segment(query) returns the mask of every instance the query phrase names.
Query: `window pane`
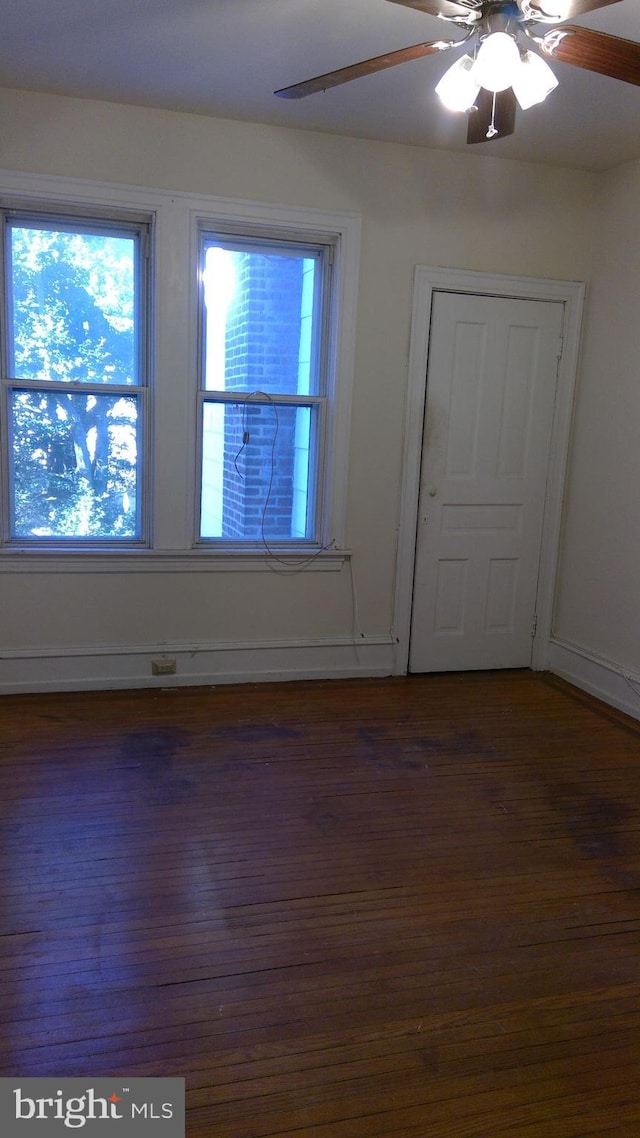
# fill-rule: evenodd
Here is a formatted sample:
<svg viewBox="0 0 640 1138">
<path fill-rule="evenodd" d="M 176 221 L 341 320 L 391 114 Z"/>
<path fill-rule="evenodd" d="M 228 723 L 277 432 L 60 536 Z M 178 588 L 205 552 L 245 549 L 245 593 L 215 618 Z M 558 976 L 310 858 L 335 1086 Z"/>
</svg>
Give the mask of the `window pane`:
<svg viewBox="0 0 640 1138">
<path fill-rule="evenodd" d="M 12 391 L 10 398 L 10 418 L 14 512 L 14 536 L 18 538 L 136 538 L 138 529 L 136 503 L 138 486 L 137 453 L 137 398 L 75 393 L 58 393 L 51 388 L 44 392 Z"/>
<path fill-rule="evenodd" d="M 135 320 L 136 236 L 59 231 L 43 226 L 12 223 L 8 226 L 9 294 L 9 372 L 16 378 L 48 381 L 134 384 L 138 382 Z"/>
<path fill-rule="evenodd" d="M 316 408 L 247 403 L 241 405 L 208 402 L 204 405 L 201 529 L 201 537 L 243 541 L 283 541 L 313 538 L 313 494 L 310 477 L 313 464 Z"/>
<path fill-rule="evenodd" d="M 208 243 L 204 251 L 203 274 L 205 309 L 204 387 L 209 390 L 217 390 L 307 395 L 318 393 L 316 354 L 317 296 L 317 277 L 320 270 L 320 257 L 298 252 L 270 252 L 240 249 L 235 250 Z"/>
</svg>

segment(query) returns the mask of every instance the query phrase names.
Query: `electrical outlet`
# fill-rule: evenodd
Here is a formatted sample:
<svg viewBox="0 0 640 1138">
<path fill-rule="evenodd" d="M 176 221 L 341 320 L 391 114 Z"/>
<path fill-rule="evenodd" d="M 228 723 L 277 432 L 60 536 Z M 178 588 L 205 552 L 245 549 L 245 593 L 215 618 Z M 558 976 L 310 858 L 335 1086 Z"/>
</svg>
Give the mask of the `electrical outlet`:
<svg viewBox="0 0 640 1138">
<path fill-rule="evenodd" d="M 152 675 L 171 675 L 176 673 L 176 659 L 161 659 L 159 660 L 153 660 L 151 668 Z"/>
</svg>

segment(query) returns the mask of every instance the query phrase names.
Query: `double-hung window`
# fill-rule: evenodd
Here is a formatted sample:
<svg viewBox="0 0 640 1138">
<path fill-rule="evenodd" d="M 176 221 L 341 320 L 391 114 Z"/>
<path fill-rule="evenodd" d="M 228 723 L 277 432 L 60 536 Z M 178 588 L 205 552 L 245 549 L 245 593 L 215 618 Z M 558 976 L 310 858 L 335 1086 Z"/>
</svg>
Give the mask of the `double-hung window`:
<svg viewBox="0 0 640 1138">
<path fill-rule="evenodd" d="M 3 175 L 0 186 L 0 322 L 0 566 L 13 570 L 17 553 L 23 566 L 102 572 L 108 563 L 140 569 L 267 568 L 273 556 L 321 570 L 339 567 L 344 549 L 349 427 L 357 290 L 359 220 L 352 215 L 118 187 L 95 186 L 69 182 L 64 201 L 47 199 L 51 184 L 34 177 L 23 192 L 22 177 Z"/>
<path fill-rule="evenodd" d="M 294 548 L 319 549 L 326 540 L 324 512 L 325 456 L 329 414 L 327 352 L 327 325 L 329 309 L 331 244 L 281 236 L 231 235 L 200 227 L 201 377 L 199 403 L 199 544 L 222 548 L 281 550 Z"/>
<path fill-rule="evenodd" d="M 147 224 L 138 220 L 106 218 L 5 208 L 2 215 L 3 269 L 2 339 L 3 537 L 5 545 L 29 548 L 82 548 L 143 545 L 146 540 L 144 461 L 147 409 L 147 354 L 145 252 Z"/>
</svg>

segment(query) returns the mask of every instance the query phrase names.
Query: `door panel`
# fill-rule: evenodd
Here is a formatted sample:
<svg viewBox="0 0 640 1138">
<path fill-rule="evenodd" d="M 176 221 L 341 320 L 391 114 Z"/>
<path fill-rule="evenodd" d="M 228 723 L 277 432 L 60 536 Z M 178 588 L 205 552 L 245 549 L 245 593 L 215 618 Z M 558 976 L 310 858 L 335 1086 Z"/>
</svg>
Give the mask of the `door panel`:
<svg viewBox="0 0 640 1138">
<path fill-rule="evenodd" d="M 529 666 L 548 466 L 564 305 L 560 302 L 435 292 L 432 309 L 411 632 L 410 671 L 456 670 Z"/>
</svg>

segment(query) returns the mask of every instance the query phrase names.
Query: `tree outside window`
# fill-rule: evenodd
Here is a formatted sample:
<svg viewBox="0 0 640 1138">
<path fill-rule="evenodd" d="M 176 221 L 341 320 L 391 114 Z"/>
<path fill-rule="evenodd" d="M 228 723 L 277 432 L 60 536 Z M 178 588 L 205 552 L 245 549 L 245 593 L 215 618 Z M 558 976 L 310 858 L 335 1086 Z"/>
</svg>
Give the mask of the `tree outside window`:
<svg viewBox="0 0 640 1138">
<path fill-rule="evenodd" d="M 128 541 L 140 539 L 142 346 L 140 282 L 140 227 L 118 227 L 34 218 L 8 218 L 5 227 L 6 298 L 5 409 L 8 426 L 9 502 L 10 536 L 19 542 Z"/>
</svg>

